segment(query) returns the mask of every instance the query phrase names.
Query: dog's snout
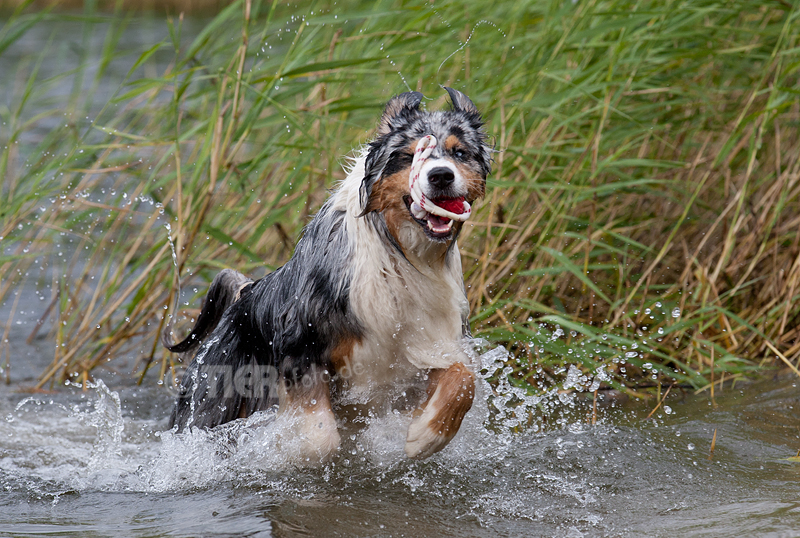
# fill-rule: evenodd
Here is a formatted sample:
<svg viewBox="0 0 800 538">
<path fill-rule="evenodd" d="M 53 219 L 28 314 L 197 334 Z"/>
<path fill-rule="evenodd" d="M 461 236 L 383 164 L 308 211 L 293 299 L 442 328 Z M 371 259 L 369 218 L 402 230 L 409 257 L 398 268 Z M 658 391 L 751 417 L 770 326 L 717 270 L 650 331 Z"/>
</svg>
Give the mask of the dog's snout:
<svg viewBox="0 0 800 538">
<path fill-rule="evenodd" d="M 428 174 L 428 182 L 433 186 L 439 189 L 446 189 L 454 182 L 455 176 L 452 170 L 446 167 L 435 167 Z"/>
</svg>

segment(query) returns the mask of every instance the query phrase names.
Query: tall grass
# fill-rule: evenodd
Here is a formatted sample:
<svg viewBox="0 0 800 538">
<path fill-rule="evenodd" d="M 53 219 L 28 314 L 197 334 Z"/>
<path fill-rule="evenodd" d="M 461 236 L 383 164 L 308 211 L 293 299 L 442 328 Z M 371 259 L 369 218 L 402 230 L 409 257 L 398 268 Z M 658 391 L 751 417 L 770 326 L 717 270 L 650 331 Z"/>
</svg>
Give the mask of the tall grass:
<svg viewBox="0 0 800 538">
<path fill-rule="evenodd" d="M 506 374 L 513 383 L 531 392 L 553 383 L 571 364 L 608 385 L 635 392 L 677 383 L 703 390 L 772 365 L 800 361 L 800 52 L 799 2 L 532 1 L 466 5 L 459 2 L 368 2 L 348 0 L 309 6 L 239 0 L 223 10 L 200 31 L 187 36 L 181 18 L 165 20 L 170 36 L 132 55 L 117 44 L 123 26 L 138 24 L 121 15 L 100 20 L 93 12 L 83 18 L 87 33 L 102 20 L 107 33 L 100 57 L 91 64 L 87 51 L 75 70 L 43 80 L 36 69 L 58 45 L 58 37 L 35 59 L 18 65 L 10 108 L 2 110 L 0 170 L 3 180 L 0 232 L 2 243 L 0 299 L 5 299 L 27 279 L 38 279 L 50 294 L 43 309 L 56 352 L 38 386 L 66 378 L 88 378 L 93 370 L 118 356 L 134 338 L 152 343 L 137 366 L 140 379 L 169 380 L 176 363 L 156 342 L 168 316 L 177 315 L 184 328 L 215 272 L 227 266 L 258 276 L 287 261 L 301 230 L 342 175 L 344 157 L 370 138 L 383 103 L 393 94 L 410 89 L 425 92 L 429 109 L 445 106 L 441 84 L 463 89 L 483 111 L 498 152 L 486 197 L 460 239 L 474 334 L 512 350 Z M 19 11 L 0 29 L 0 53 L 48 15 Z M 108 65 L 130 64 L 129 73 L 110 100 L 93 100 Z M 55 116 L 60 119 L 42 137 L 28 137 Z M 52 97 L 52 89 L 69 81 L 70 96 Z"/>
</svg>

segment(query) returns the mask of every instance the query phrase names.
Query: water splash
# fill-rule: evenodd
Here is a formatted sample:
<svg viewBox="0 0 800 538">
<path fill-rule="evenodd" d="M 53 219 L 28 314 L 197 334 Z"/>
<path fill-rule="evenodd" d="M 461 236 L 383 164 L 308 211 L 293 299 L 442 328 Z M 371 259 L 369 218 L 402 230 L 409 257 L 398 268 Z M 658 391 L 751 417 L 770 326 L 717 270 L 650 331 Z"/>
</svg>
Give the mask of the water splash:
<svg viewBox="0 0 800 538">
<path fill-rule="evenodd" d="M 437 80 L 444 64 L 451 58 L 467 46 L 478 28 L 483 25 L 489 25 L 502 35 L 504 39 L 507 37 L 506 33 L 501 30 L 498 25 L 491 21 L 483 19 L 478 21 L 473 27 L 465 41 L 455 50 L 442 61 L 436 73 Z M 439 13 L 434 10 L 440 18 L 444 19 Z M 445 22 L 449 28 L 451 25 L 446 20 Z"/>
<path fill-rule="evenodd" d="M 61 484 L 59 491 L 94 489 L 112 491 L 160 492 L 209 487 L 216 484 L 262 485 L 267 481 L 291 479 L 297 466 L 305 467 L 309 462 L 297 461 L 295 455 L 303 452 L 296 432 L 298 419 L 289 415 L 264 412 L 208 430 L 188 428 L 181 434 L 165 430 L 166 416 L 150 421 L 125 415 L 119 394 L 99 380 L 90 386 L 90 395 L 82 394 L 80 403 L 69 405 L 35 397 L 23 399 L 0 424 L 0 436 L 17 439 L 8 456 L 0 456 L 0 472 L 11 472 L 21 476 L 35 474 L 39 479 Z M 475 402 L 456 437 L 446 449 L 422 463 L 407 459 L 403 451 L 405 436 L 411 417 L 407 412 L 395 411 L 383 416 L 364 416 L 359 424 L 342 427 L 342 444 L 339 454 L 320 471 L 331 480 L 348 480 L 356 467 L 378 481 L 391 480 L 414 492 L 426 475 L 420 471 L 430 465 L 450 466 L 508 458 L 519 434 L 540 431 L 541 415 L 551 415 L 569 401 L 555 388 L 541 395 L 532 395 L 508 382 L 508 353 L 503 347 L 491 348 L 486 341 L 474 340 L 465 347 L 478 374 Z M 567 387 L 591 382 L 568 374 Z M 46 453 L 31 460 L 30 447 Z"/>
<path fill-rule="evenodd" d="M 119 393 L 109 390 L 102 380 L 87 385 L 93 392 L 90 397 L 82 393 L 79 402 L 68 405 L 49 399 L 30 397 L 19 402 L 0 424 L 0 435 L 5 439 L 4 452 L 0 460 L 0 470 L 9 476 L 26 480 L 38 493 L 52 497 L 54 504 L 65 491 L 94 489 L 108 491 L 140 490 L 142 484 L 136 472 L 148 453 L 152 454 L 153 446 L 140 443 L 136 435 L 125 435 L 126 421 L 123 416 Z M 153 424 L 138 424 L 145 427 Z"/>
<path fill-rule="evenodd" d="M 167 233 L 167 240 L 170 246 L 174 266 L 177 270 L 179 266 L 178 261 L 176 249 L 174 241 L 172 237 L 172 231 L 170 223 L 166 222 L 164 225 L 166 229 Z"/>
<path fill-rule="evenodd" d="M 98 380 L 93 384 L 89 384 L 89 387 L 95 389 L 97 397 L 94 403 L 94 412 L 86 414 L 79 414 L 78 417 L 97 430 L 96 438 L 93 444 L 88 466 L 95 469 L 103 468 L 106 464 L 121 456 L 121 450 L 122 434 L 124 430 L 124 425 L 119 394 L 109 389 L 102 380 Z"/>
<path fill-rule="evenodd" d="M 173 262 L 176 285 L 175 300 L 172 314 L 169 316 L 172 318 L 177 314 L 179 307 L 182 293 L 181 282 L 180 268 L 174 240 L 172 236 L 172 230 L 169 222 L 164 223 L 167 233 L 167 239 L 169 243 Z M 173 323 L 171 319 L 168 323 L 169 328 Z M 169 305 L 165 305 L 164 308 L 167 309 Z"/>
<path fill-rule="evenodd" d="M 240 520 L 263 528 L 264 520 L 245 519 L 256 512 L 286 528 L 297 525 L 315 535 L 346 534 L 369 517 L 369 525 L 386 523 L 389 534 L 426 535 L 433 520 L 444 535 L 466 535 L 477 529 L 507 528 L 514 535 L 566 536 L 615 534 L 634 523 L 646 529 L 630 535 L 652 535 L 653 507 L 680 502 L 687 507 L 708 506 L 708 499 L 718 499 L 721 480 L 728 498 L 753 494 L 747 477 L 785 476 L 787 464 L 769 466 L 764 459 L 787 453 L 783 448 L 756 440 L 718 445 L 717 458 L 724 458 L 727 450 L 746 450 L 723 461 L 706 461 L 708 425 L 704 418 L 679 422 L 647 421 L 634 428 L 604 424 L 591 426 L 581 419 L 559 423 L 555 419 L 569 409 L 573 398 L 563 392 L 590 389 L 604 373 L 587 374 L 568 367 L 558 389 L 535 397 L 497 382 L 508 366 L 508 352 L 502 348 L 484 348 L 470 355 L 478 377 L 475 404 L 448 448 L 424 461 L 408 460 L 401 451 L 409 417 L 401 412 L 365 419 L 362 428 L 345 432 L 341 451 L 333 461 L 321 467 L 298 466 L 290 457 L 297 441 L 292 418 L 263 412 L 208 431 L 195 429 L 179 435 L 166 429 L 165 411 L 172 403 L 163 390 L 130 388 L 117 393 L 98 380 L 87 393 L 79 390 L 25 398 L 15 405 L 8 398 L 0 400 L 0 484 L 12 497 L 11 511 L 0 522 L 67 517 L 98 503 L 97 492 L 123 492 L 127 495 L 98 497 L 113 514 L 113 525 L 135 525 L 140 533 L 142 521 L 153 521 L 161 528 L 171 512 L 191 513 L 193 528 L 175 528 L 171 534 L 231 533 L 230 525 Z M 556 423 L 545 431 L 533 432 L 535 424 L 526 412 Z M 787 387 L 775 405 L 796 400 L 796 386 Z M 663 508 L 653 524 L 657 526 L 676 514 Z M 89 521 L 105 522 L 102 515 L 83 511 Z M 152 515 L 153 499 L 157 499 L 163 518 Z M 695 417 L 709 414 L 704 401 Z M 204 517 L 213 507 L 222 514 Z M 730 416 L 742 417 L 740 409 Z"/>
<path fill-rule="evenodd" d="M 386 57 L 400 78 L 403 84 L 404 84 L 408 91 L 413 91 L 413 90 L 407 81 L 405 77 L 395 63 L 388 54 Z"/>
</svg>

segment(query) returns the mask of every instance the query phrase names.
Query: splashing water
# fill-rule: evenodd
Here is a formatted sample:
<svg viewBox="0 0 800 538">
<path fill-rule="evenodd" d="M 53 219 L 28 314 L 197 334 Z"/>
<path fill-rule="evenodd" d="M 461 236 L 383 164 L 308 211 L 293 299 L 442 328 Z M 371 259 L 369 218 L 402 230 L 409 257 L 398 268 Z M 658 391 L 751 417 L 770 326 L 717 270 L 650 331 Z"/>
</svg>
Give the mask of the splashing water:
<svg viewBox="0 0 800 538">
<path fill-rule="evenodd" d="M 441 62 L 436 72 L 435 78 L 438 80 L 440 72 L 447 61 L 465 48 L 469 44 L 478 28 L 482 26 L 487 25 L 495 29 L 505 39 L 507 35 L 495 22 L 483 19 L 476 22 L 472 28 L 466 40 L 462 42 L 458 47 Z M 386 58 L 401 80 L 408 91 L 415 91 L 410 85 L 402 72 L 397 66 L 396 62 L 387 53 Z M 448 28 L 452 28 L 450 22 L 439 13 L 440 12 L 431 5 L 429 7 Z M 385 50 L 382 44 L 379 51 L 383 52 Z"/>
<path fill-rule="evenodd" d="M 789 529 L 797 521 L 785 511 L 784 496 L 791 493 L 774 478 L 792 470 L 777 462 L 790 440 L 778 425 L 767 442 L 762 414 L 790 408 L 797 396 L 795 387 L 770 385 L 770 398 L 731 404 L 712 418 L 704 399 L 697 404 L 670 401 L 670 412 L 660 419 L 633 423 L 621 413 L 590 427 L 579 398 L 565 391 L 596 389 L 605 374 L 601 369 L 592 376 L 570 367 L 562 384 L 536 396 L 529 394 L 510 381 L 507 350 L 474 341 L 484 352 L 472 354 L 474 370 L 479 373 L 474 405 L 449 447 L 425 461 L 405 459 L 403 444 L 410 417 L 401 411 L 380 417 L 366 417 L 360 427 L 343 427 L 341 451 L 328 465 L 310 468 L 292 459 L 298 444 L 292 416 L 261 413 L 207 431 L 195 429 L 179 435 L 165 429 L 173 397 L 162 389 L 123 388 L 116 393 L 99 380 L 83 393 L 75 386 L 54 396 L 21 397 L 0 392 L 0 485 L 5 493 L 0 529 L 22 536 L 35 528 L 57 534 L 86 533 L 90 527 L 100 534 L 267 535 L 282 528 L 281 535 L 430 535 L 511 536 L 662 535 L 665 527 L 684 535 L 697 534 L 699 521 L 732 531 L 754 521 Z M 706 459 L 710 422 L 719 430 L 714 460 Z M 780 420 L 800 426 L 790 410 Z M 82 526 L 73 527 L 76 514 Z"/>
<path fill-rule="evenodd" d="M 0 470 L 10 474 L 34 476 L 46 481 L 54 481 L 74 490 L 96 489 L 107 491 L 167 491 L 189 487 L 202 488 L 219 482 L 256 483 L 264 473 L 285 472 L 305 463 L 292 458 L 301 445 L 294 432 L 297 420 L 288 414 L 258 413 L 244 420 L 238 420 L 208 431 L 195 428 L 180 434 L 165 430 L 167 416 L 157 420 L 142 420 L 124 414 L 119 394 L 99 380 L 90 386 L 91 395 L 82 394 L 79 403 L 66 404 L 50 399 L 31 397 L 21 400 L 0 424 L 0 436 L 16 440 L 1 461 Z M 501 347 L 473 357 L 476 369 L 480 369 L 475 403 L 456 438 L 444 452 L 434 458 L 483 458 L 507 446 L 514 439 L 510 429 L 524 426 L 549 395 L 532 397 L 503 378 L 494 388 L 487 381 L 501 369 L 509 354 Z M 330 469 L 366 465 L 384 470 L 415 466 L 404 456 L 403 447 L 411 415 L 395 411 L 387 416 L 365 418 L 363 427 L 346 429 L 340 456 L 329 465 Z M 31 470 L 29 446 L 36 446 L 38 455 Z M 486 427 L 493 423 L 505 426 L 496 431 Z M 477 345 L 486 346 L 485 341 L 476 341 Z"/>
<path fill-rule="evenodd" d="M 141 446 L 132 437 L 123 441 L 124 422 L 118 393 L 108 389 L 102 380 L 88 386 L 94 390 L 93 398 L 69 405 L 33 397 L 26 398 L 19 402 L 0 424 L 0 435 L 8 440 L 0 462 L 0 474 L 28 481 L 33 477 L 45 482 L 51 482 L 65 489 L 50 492 L 55 503 L 64 491 L 94 489 L 118 491 L 137 487 L 135 471 L 142 462 L 139 458 Z"/>
<path fill-rule="evenodd" d="M 447 61 L 467 46 L 478 28 L 483 25 L 489 25 L 502 35 L 504 39 L 507 37 L 506 33 L 501 30 L 496 24 L 491 21 L 485 20 L 480 20 L 474 25 L 467 38 L 462 44 L 442 61 L 437 70 L 436 76 L 437 80 L 442 68 Z M 440 14 L 434 10 L 445 23 L 450 27 L 450 23 L 444 20 Z"/>
<path fill-rule="evenodd" d="M 176 287 L 175 300 L 173 312 L 177 312 L 180 304 L 181 296 L 181 281 L 180 268 L 174 240 L 172 236 L 172 230 L 169 222 L 164 223 L 167 233 L 167 239 L 169 243 L 173 262 Z M 166 305 L 165 309 L 169 307 Z M 174 314 L 170 315 L 174 317 Z"/>
</svg>

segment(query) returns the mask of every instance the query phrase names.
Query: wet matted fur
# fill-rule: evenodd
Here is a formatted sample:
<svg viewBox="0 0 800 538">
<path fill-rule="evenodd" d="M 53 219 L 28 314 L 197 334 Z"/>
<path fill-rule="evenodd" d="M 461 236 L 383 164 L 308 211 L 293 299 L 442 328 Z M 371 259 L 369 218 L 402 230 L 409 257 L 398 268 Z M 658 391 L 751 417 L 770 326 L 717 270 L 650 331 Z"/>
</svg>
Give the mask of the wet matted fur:
<svg viewBox="0 0 800 538">
<path fill-rule="evenodd" d="M 413 91 L 394 97 L 386 106 L 374 139 L 354 162 L 347 176 L 306 228 L 291 259 L 281 268 L 255 282 L 233 270 L 222 271 L 212 282 L 201 313 L 190 334 L 178 344 L 172 341 L 170 328 L 164 333 L 164 345 L 172 351 L 194 356 L 181 382 L 170 425 L 180 431 L 192 427 L 209 428 L 271 408 L 300 417 L 296 433 L 303 441 L 303 461 L 321 461 L 333 455 L 340 445 L 336 411 L 350 404 L 384 412 L 414 392 L 405 390 L 421 381 L 428 386 L 413 404 L 413 417 L 404 448 L 409 457 L 424 458 L 442 449 L 456 433 L 474 397 L 474 374 L 467 368 L 463 340 L 469 334 L 468 307 L 457 240 L 463 223 L 428 214 L 419 219 L 410 213 L 409 172 L 418 140 L 432 134 L 440 143 L 422 167 L 420 179 L 424 195 L 435 203 L 473 202 L 483 196 L 492 156 L 476 106 L 462 93 L 446 87 L 453 105 L 451 110 L 428 112 L 419 109 L 422 95 Z"/>
</svg>

